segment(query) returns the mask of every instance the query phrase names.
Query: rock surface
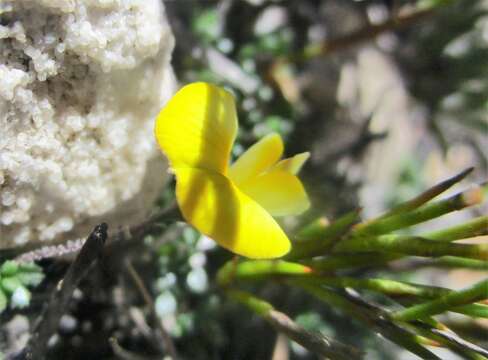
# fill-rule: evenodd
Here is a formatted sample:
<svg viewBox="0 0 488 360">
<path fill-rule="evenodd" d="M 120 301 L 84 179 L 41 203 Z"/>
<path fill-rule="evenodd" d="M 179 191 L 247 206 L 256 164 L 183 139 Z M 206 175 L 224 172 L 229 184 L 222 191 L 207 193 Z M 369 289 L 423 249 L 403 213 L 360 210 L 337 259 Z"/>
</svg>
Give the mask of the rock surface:
<svg viewBox="0 0 488 360">
<path fill-rule="evenodd" d="M 61 241 L 85 236 L 93 224 L 102 219 L 114 226 L 132 224 L 145 216 L 163 182 L 165 165 L 153 138 L 153 118 L 175 89 L 175 80 L 169 64 L 174 40 L 165 16 L 162 2 L 158 0 L 88 0 L 80 2 L 71 0 L 16 0 L 0 2 L 0 248 L 8 248 L 29 243 Z"/>
</svg>

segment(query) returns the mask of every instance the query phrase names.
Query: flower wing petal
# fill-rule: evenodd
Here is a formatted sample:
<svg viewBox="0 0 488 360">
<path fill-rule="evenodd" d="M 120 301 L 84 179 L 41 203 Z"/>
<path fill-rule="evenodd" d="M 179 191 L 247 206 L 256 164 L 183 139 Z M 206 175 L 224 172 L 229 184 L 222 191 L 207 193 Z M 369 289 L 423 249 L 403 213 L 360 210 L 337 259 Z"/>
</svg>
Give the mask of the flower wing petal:
<svg viewBox="0 0 488 360">
<path fill-rule="evenodd" d="M 300 214 L 309 208 L 310 204 L 308 197 L 300 180 L 294 175 L 286 171 L 279 169 L 275 169 L 265 173 L 250 180 L 240 186 L 241 191 L 248 195 L 262 206 L 273 216 L 280 216 Z"/>
<path fill-rule="evenodd" d="M 277 133 L 273 133 L 266 136 L 253 145 L 238 158 L 229 168 L 228 177 L 238 186 L 250 179 L 255 177 L 276 163 L 282 155 L 284 146 L 281 138 Z"/>
<path fill-rule="evenodd" d="M 282 160 L 273 166 L 270 170 L 282 170 L 294 175 L 296 175 L 300 170 L 308 158 L 309 158 L 310 154 L 309 152 L 303 152 Z"/>
<path fill-rule="evenodd" d="M 188 85 L 179 90 L 162 110 L 156 120 L 155 132 L 156 138 L 162 150 L 168 157 L 173 168 L 185 166 L 212 170 L 224 174 L 227 170 L 231 148 L 237 132 L 237 120 L 234 99 L 230 93 L 214 85 L 200 82 Z"/>
<path fill-rule="evenodd" d="M 202 233 L 208 236 L 227 249 L 237 254 L 252 258 L 274 258 L 282 256 L 290 250 L 290 243 L 285 233 L 267 211 L 251 198 L 242 192 L 226 177 L 216 172 L 190 168 L 176 168 L 177 181 L 176 194 L 180 208 L 185 219 Z"/>
</svg>

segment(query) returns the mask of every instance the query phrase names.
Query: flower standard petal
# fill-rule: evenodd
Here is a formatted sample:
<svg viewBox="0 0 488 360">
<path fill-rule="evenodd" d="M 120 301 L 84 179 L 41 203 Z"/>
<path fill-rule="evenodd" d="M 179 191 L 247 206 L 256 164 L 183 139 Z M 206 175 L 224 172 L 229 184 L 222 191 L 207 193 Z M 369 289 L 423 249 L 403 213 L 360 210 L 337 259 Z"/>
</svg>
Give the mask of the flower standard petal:
<svg viewBox="0 0 488 360">
<path fill-rule="evenodd" d="M 301 213 L 308 209 L 310 205 L 308 197 L 298 177 L 280 169 L 275 169 L 264 173 L 248 181 L 240 186 L 240 190 L 256 201 L 268 211 L 271 215 L 276 216 L 296 215 Z"/>
<path fill-rule="evenodd" d="M 266 136 L 253 145 L 236 160 L 229 168 L 228 177 L 238 186 L 251 178 L 257 176 L 269 168 L 277 162 L 283 153 L 283 142 L 280 136 L 275 133 L 273 133 Z"/>
<path fill-rule="evenodd" d="M 256 259 L 275 258 L 285 255 L 290 250 L 290 243 L 286 235 L 269 213 L 255 201 L 241 191 L 227 178 L 217 172 L 192 168 L 176 168 L 177 185 L 176 192 L 178 202 L 183 215 L 186 221 L 227 249 L 237 254 Z"/>
<path fill-rule="evenodd" d="M 162 150 L 168 157 L 173 168 L 185 166 L 212 170 L 224 174 L 226 173 L 230 157 L 230 153 L 237 131 L 237 119 L 234 100 L 233 96 L 222 88 L 206 83 L 192 83 L 179 90 L 162 110 L 156 120 L 155 132 L 156 138 Z"/>
</svg>

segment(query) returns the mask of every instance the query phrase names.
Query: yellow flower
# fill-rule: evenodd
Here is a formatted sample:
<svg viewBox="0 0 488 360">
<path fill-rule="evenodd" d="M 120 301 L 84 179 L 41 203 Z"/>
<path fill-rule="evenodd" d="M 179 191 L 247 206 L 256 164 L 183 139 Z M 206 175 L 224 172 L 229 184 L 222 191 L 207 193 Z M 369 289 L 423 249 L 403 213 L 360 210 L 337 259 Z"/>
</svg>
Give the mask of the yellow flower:
<svg viewBox="0 0 488 360">
<path fill-rule="evenodd" d="M 290 250 L 290 241 L 273 217 L 301 213 L 309 207 L 309 200 L 299 179 L 295 176 L 310 154 L 304 153 L 279 161 L 283 151 L 283 142 L 278 134 L 269 134 L 251 147 L 233 164 L 229 167 L 231 148 L 235 139 L 238 125 L 233 95 L 223 89 L 209 83 L 194 83 L 181 88 L 161 111 L 156 120 L 155 133 L 159 145 L 168 158 L 176 176 L 176 195 L 179 206 L 186 221 L 225 248 L 237 254 L 252 258 L 273 258 L 282 256 Z"/>
</svg>

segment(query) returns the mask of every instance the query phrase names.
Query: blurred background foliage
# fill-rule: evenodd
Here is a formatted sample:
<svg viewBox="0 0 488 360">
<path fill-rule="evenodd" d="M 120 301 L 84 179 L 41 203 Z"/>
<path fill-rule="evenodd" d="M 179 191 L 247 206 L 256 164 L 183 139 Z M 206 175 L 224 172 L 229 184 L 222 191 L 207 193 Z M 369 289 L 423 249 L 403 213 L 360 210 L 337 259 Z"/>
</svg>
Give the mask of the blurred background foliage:
<svg viewBox="0 0 488 360">
<path fill-rule="evenodd" d="M 301 175 L 314 207 L 300 219 L 284 219 L 284 224 L 291 229 L 319 215 L 332 219 L 361 206 L 365 216 L 376 215 L 385 209 L 408 199 L 437 182 L 469 166 L 477 166 L 469 182 L 486 181 L 488 166 L 488 5 L 482 0 L 437 1 L 373 0 L 356 1 L 328 0 L 275 1 L 269 0 L 231 0 L 205 1 L 165 1 L 166 10 L 176 38 L 173 65 L 179 82 L 208 81 L 224 86 L 235 93 L 240 125 L 234 157 L 264 135 L 276 131 L 285 138 L 287 154 L 310 150 L 312 155 Z M 273 329 L 241 306 L 227 300 L 216 287 L 214 279 L 217 270 L 231 256 L 186 225 L 162 226 L 161 234 L 149 237 L 131 260 L 153 297 L 157 314 L 170 333 L 181 357 L 187 359 L 271 359 L 283 346 Z M 121 349 L 149 359 L 157 358 L 160 348 L 149 338 L 143 300 L 125 270 L 102 267 L 85 280 L 61 323 L 59 335 L 53 340 L 52 359 L 121 358 L 106 340 L 115 336 Z M 376 335 L 367 328 L 299 291 L 276 283 L 250 288 L 307 329 L 316 330 L 364 350 L 368 359 L 409 359 L 414 356 Z M 366 278 L 372 275 L 459 288 L 480 278 L 480 273 L 424 270 L 415 273 L 403 272 L 399 274 L 363 269 L 346 274 Z M 1 322 L 21 324 L 38 312 L 48 293 L 55 285 L 55 281 L 43 283 L 34 293 L 31 306 L 19 312 L 3 313 Z M 446 320 L 475 342 L 488 346 L 488 324 L 450 315 Z M 61 261 L 45 260 L 42 264 L 49 278 L 59 278 L 67 265 Z M 10 348 L 18 347 L 19 337 L 11 324 L 0 340 Z M 289 354 L 289 359 L 313 359 L 317 357 L 294 343 Z M 170 185 L 161 196 L 159 206 L 163 207 L 173 199 L 174 188 Z M 364 297 L 382 303 L 383 298 L 365 292 Z M 446 225 L 464 217 L 442 220 Z M 487 209 L 473 209 L 480 214 Z"/>
</svg>

